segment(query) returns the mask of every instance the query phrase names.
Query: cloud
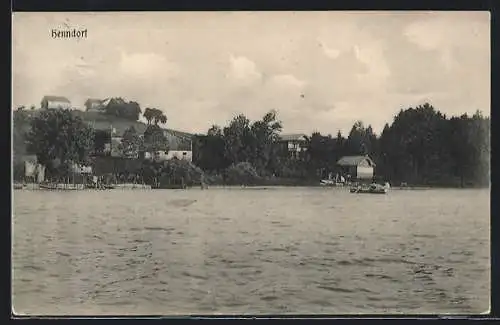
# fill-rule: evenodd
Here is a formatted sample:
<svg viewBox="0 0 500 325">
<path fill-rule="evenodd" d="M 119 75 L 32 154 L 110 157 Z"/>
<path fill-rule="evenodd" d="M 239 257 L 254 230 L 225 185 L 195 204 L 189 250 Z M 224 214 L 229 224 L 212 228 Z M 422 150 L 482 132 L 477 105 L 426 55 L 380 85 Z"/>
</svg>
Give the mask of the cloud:
<svg viewBox="0 0 500 325">
<path fill-rule="evenodd" d="M 337 59 L 341 52 L 339 49 L 329 47 L 329 46 L 324 43 L 320 41 L 319 42 L 319 43 L 323 51 L 326 56 L 332 59 Z"/>
<path fill-rule="evenodd" d="M 170 13 L 15 13 L 13 21 L 13 105 L 37 105 L 45 94 L 66 95 L 75 105 L 81 107 L 86 98 L 118 96 L 137 101 L 144 107 L 156 107 L 165 111 L 169 119 L 168 126 L 188 131 L 204 131 L 214 124 L 223 125 L 236 114 L 243 113 L 253 119 L 259 118 L 270 109 L 277 109 L 284 124 L 284 132 L 310 132 L 314 130 L 334 134 L 339 128 L 347 132 L 358 118 L 380 130 L 402 108 L 415 105 L 426 98 L 447 115 L 482 110 L 487 113 L 490 107 L 490 78 L 489 13 L 471 12 L 411 12 L 403 13 L 381 12 L 206 12 Z M 89 38 L 81 41 L 55 40 L 48 37 L 48 30 L 65 23 L 88 28 Z"/>
<path fill-rule="evenodd" d="M 271 82 L 272 83 L 277 87 L 281 87 L 290 88 L 288 87 L 297 88 L 301 88 L 306 84 L 305 81 L 300 80 L 298 79 L 294 76 L 290 74 L 285 74 L 283 75 L 276 75 L 272 77 Z"/>
<path fill-rule="evenodd" d="M 436 104 L 437 108 L 452 114 L 459 114 L 472 111 L 480 107 L 484 110 L 489 110 L 490 87 L 489 17 L 483 13 L 459 13 L 455 15 L 448 13 L 429 15 L 425 20 L 413 22 L 402 29 L 402 34 L 400 38 L 393 38 L 392 44 L 386 44 L 385 55 L 391 71 L 390 90 L 400 94 L 418 95 L 422 98 L 427 98 Z M 478 14 L 487 19 L 477 20 Z"/>
<path fill-rule="evenodd" d="M 174 63 L 170 62 L 163 56 L 153 53 L 135 53 L 129 54 L 122 50 L 119 66 L 120 70 L 128 77 L 142 79 L 155 77 L 156 78 L 168 78 L 176 76 L 179 72 L 179 68 Z"/>
<path fill-rule="evenodd" d="M 484 37 L 489 37 L 489 12 L 464 12 L 466 13 L 457 12 L 452 14 L 446 13 L 439 15 L 435 14 L 428 17 L 426 20 L 413 22 L 407 25 L 403 32 L 408 39 L 424 49 L 430 50 L 435 49 L 440 50 L 444 50 L 449 47 L 465 45 L 479 49 L 488 47 L 489 43 L 484 42 Z"/>
<path fill-rule="evenodd" d="M 250 85 L 257 81 L 261 79 L 262 75 L 258 70 L 256 64 L 252 61 L 246 57 L 242 56 L 234 57 L 236 56 L 230 55 L 230 65 L 228 75 L 228 77 L 239 84 Z"/>
</svg>

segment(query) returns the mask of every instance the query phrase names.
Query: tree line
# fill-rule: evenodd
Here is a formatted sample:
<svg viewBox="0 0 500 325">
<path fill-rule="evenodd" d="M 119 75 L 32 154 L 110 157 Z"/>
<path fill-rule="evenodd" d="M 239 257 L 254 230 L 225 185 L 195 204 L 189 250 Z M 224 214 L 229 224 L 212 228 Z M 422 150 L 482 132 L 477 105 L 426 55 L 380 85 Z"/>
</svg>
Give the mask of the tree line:
<svg viewBox="0 0 500 325">
<path fill-rule="evenodd" d="M 213 125 L 205 135 L 193 136 L 193 164 L 180 164 L 198 176 L 189 179 L 198 179 L 199 171 L 215 183 L 234 184 L 242 183 L 249 184 L 257 180 L 282 179 L 316 182 L 331 173 L 337 172 L 337 161 L 344 155 L 369 155 L 376 163 L 375 174 L 380 180 L 395 183 L 404 182 L 417 185 L 470 186 L 489 186 L 490 128 L 490 119 L 477 112 L 471 116 L 465 114 L 461 116 L 448 118 L 428 103 L 414 108 L 403 109 L 395 116 L 391 124 L 386 124 L 380 135 L 375 134 L 371 126 L 365 126 L 362 121 L 357 121 L 345 137 L 340 131 L 334 136 L 315 132 L 306 137 L 304 155 L 298 158 L 290 157 L 286 145 L 279 139 L 283 126 L 273 109 L 260 119 L 252 122 L 243 114 L 236 116 L 224 127 Z M 94 129 L 87 123 L 67 110 L 46 110 L 31 118 L 29 131 L 25 136 L 27 143 L 27 151 L 36 154 L 38 161 L 47 168 L 48 174 L 57 175 L 68 175 L 70 164 L 92 164 L 93 157 L 102 155 L 106 144 L 111 142 L 110 131 Z M 145 133 L 141 136 L 132 126 L 125 131 L 118 149 L 125 158 L 138 158 L 138 152 L 163 150 L 168 152 L 169 144 L 160 125 L 166 123 L 167 117 L 158 109 L 146 109 L 144 115 L 148 125 Z M 169 175 L 180 166 L 174 168 L 167 162 L 153 162 L 149 161 L 125 172 L 156 183 L 165 174 Z M 14 114 L 14 126 L 20 123 Z"/>
<path fill-rule="evenodd" d="M 137 121 L 142 113 L 142 110 L 138 102 L 132 101 L 127 101 L 120 97 L 115 98 L 111 98 L 107 104 L 107 105 L 103 107 L 103 112 L 104 114 L 122 118 L 128 120 L 133 121 Z"/>
<path fill-rule="evenodd" d="M 226 127 L 212 126 L 205 135 L 199 135 L 195 137 L 193 149 L 193 162 L 203 170 L 215 174 L 219 174 L 241 163 L 246 163 L 245 168 L 253 168 L 256 174 L 265 177 L 319 179 L 338 171 L 337 162 L 342 156 L 355 155 L 369 155 L 376 163 L 375 176 L 382 181 L 420 185 L 465 186 L 489 186 L 490 128 L 490 118 L 482 115 L 479 111 L 471 116 L 465 114 L 461 116 L 448 118 L 428 103 L 402 110 L 395 116 L 391 124 L 386 124 L 380 135 L 376 135 L 370 125 L 365 126 L 362 121 L 355 122 L 346 138 L 339 130 L 335 137 L 315 132 L 308 136 L 305 142 L 306 152 L 300 160 L 288 157 L 286 147 L 280 144 L 279 137 L 283 124 L 277 120 L 276 111 L 271 111 L 260 120 L 251 123 L 245 115 L 238 115 Z"/>
</svg>

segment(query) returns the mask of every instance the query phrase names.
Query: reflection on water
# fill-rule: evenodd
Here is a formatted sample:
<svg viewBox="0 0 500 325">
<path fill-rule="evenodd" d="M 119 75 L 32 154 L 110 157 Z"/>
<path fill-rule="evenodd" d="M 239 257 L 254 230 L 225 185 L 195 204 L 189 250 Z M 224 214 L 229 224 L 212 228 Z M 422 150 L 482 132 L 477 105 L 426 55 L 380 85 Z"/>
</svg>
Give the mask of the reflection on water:
<svg viewBox="0 0 500 325">
<path fill-rule="evenodd" d="M 264 190 L 236 189 L 131 191 L 71 192 L 14 191 L 13 244 L 13 303 L 16 313 L 35 314 L 226 314 L 395 313 L 479 313 L 489 310 L 490 277 L 489 242 L 489 192 L 484 190 L 393 191 L 388 195 L 357 195 L 333 188 L 275 188 Z"/>
</svg>

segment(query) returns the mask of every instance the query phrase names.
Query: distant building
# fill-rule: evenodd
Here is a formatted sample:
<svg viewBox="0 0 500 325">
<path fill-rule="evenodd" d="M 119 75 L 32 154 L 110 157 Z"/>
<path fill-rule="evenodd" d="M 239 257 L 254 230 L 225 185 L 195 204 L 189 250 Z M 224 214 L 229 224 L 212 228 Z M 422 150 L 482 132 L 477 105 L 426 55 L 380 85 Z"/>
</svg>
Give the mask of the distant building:
<svg viewBox="0 0 500 325">
<path fill-rule="evenodd" d="M 134 158 L 147 159 L 166 160 L 174 158 L 192 161 L 192 134 L 170 129 L 163 129 L 163 133 L 167 140 L 169 151 L 145 152 L 122 152 L 121 144 L 123 135 L 132 125 L 140 138 L 144 139 L 144 133 L 148 126 L 140 122 L 128 123 L 124 123 L 119 121 L 111 125 L 108 121 L 95 121 L 89 122 L 95 129 L 108 132 L 111 141 L 107 140 L 99 155 L 109 155 L 116 158 L 127 158 L 132 159 Z M 105 103 L 110 100 L 102 101 Z M 98 107 L 95 103 L 94 108 Z"/>
<path fill-rule="evenodd" d="M 169 149 L 165 151 L 161 150 L 154 152 L 144 152 L 142 156 L 146 159 L 151 159 L 159 161 L 163 161 L 173 159 L 186 160 L 192 162 L 193 155 L 192 150 L 192 134 L 187 133 L 179 131 L 168 129 L 164 129 L 163 133 L 167 140 Z"/>
<path fill-rule="evenodd" d="M 96 99 L 90 98 L 86 100 L 84 104 L 86 108 L 86 111 L 91 112 L 103 112 L 106 106 L 109 101 L 108 99 L 100 100 L 102 99 Z"/>
<path fill-rule="evenodd" d="M 152 152 L 145 152 L 144 154 L 144 158 L 159 161 L 164 161 L 174 159 L 185 160 L 191 162 L 192 162 L 192 153 L 193 152 L 189 151 L 167 150 L 169 151 L 158 150 L 160 151 Z"/>
<path fill-rule="evenodd" d="M 169 150 L 166 155 L 167 160 L 175 158 L 182 160 L 186 160 L 192 162 L 192 139 L 193 135 L 188 133 L 169 129 L 165 129 L 164 134 L 167 139 L 169 147 Z"/>
<path fill-rule="evenodd" d="M 71 108 L 71 103 L 66 97 L 56 96 L 44 96 L 41 102 L 41 108 L 44 109 L 67 109 Z"/>
<path fill-rule="evenodd" d="M 286 153 L 287 157 L 297 159 L 303 158 L 305 153 L 307 149 L 307 136 L 304 134 L 284 134 L 280 136 L 279 143 L 281 147 L 282 151 Z"/>
<path fill-rule="evenodd" d="M 168 151 L 164 150 L 160 150 L 146 154 L 149 159 L 152 159 L 158 161 L 163 161 L 168 160 Z"/>
<path fill-rule="evenodd" d="M 174 130 L 170 129 L 164 129 L 163 133 L 167 140 L 168 141 L 170 150 L 179 151 L 192 151 L 192 139 L 193 135 L 188 133 Z"/>
<path fill-rule="evenodd" d="M 344 156 L 336 163 L 339 167 L 342 174 L 346 176 L 352 180 L 370 180 L 374 177 L 374 172 L 375 164 L 371 158 L 367 156 Z"/>
</svg>

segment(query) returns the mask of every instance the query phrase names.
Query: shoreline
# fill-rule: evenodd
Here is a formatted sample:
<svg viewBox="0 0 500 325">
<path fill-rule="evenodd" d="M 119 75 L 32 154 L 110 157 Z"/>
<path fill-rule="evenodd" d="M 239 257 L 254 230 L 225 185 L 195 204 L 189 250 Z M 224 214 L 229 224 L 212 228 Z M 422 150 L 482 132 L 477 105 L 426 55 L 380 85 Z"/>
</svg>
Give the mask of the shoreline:
<svg viewBox="0 0 500 325">
<path fill-rule="evenodd" d="M 209 185 L 207 189 L 214 188 L 220 189 L 227 188 L 243 188 L 241 189 L 250 188 L 314 188 L 337 189 L 349 189 L 351 186 L 334 186 L 312 185 L 243 185 Z M 409 190 L 424 190 L 447 189 L 461 189 L 465 190 L 469 189 L 486 190 L 490 187 L 461 187 L 429 186 L 416 186 L 400 187 L 392 187 L 388 190 L 396 190 L 400 191 Z"/>
<path fill-rule="evenodd" d="M 264 185 L 266 184 L 250 185 L 233 185 L 216 184 L 212 185 L 208 185 L 201 190 L 218 189 L 268 189 L 291 188 L 319 188 L 340 190 L 344 189 L 348 190 L 350 187 L 349 185 L 341 186 L 327 186 L 319 184 L 317 185 L 302 185 L 280 184 Z M 389 191 L 393 190 L 400 191 L 414 191 L 443 189 L 468 190 L 486 190 L 491 188 L 489 187 L 472 187 L 474 186 L 467 187 L 445 186 L 430 186 L 418 185 L 416 186 L 408 186 L 404 187 L 396 186 L 390 188 Z M 96 191 L 123 190 L 125 189 L 134 190 L 138 189 L 143 190 L 178 190 L 182 188 L 153 188 L 150 186 L 144 185 L 116 184 L 113 188 L 104 189 L 82 188 L 76 189 L 81 191 L 83 190 Z M 18 183 L 12 183 L 12 190 L 44 190 L 63 191 L 67 190 L 63 188 L 47 189 L 40 187 L 39 184 L 33 183 L 28 183 L 24 184 Z M 199 185 L 185 188 L 184 190 L 195 189 L 200 190 Z"/>
</svg>

